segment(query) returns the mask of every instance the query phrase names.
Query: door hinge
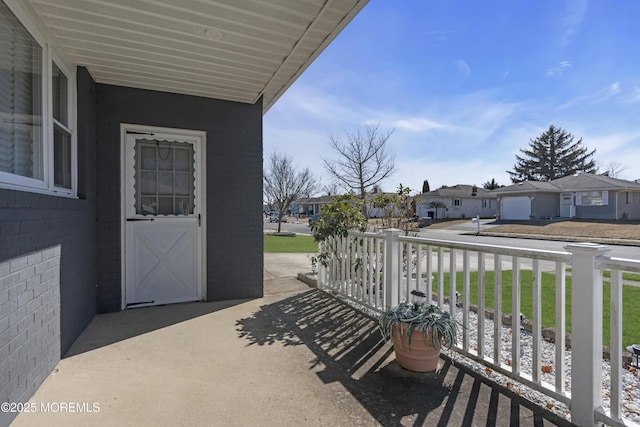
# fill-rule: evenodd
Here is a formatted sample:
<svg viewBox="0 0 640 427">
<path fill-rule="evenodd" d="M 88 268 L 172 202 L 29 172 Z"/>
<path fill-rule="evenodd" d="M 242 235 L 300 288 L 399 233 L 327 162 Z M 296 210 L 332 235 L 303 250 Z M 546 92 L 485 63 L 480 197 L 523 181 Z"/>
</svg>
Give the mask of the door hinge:
<svg viewBox="0 0 640 427">
<path fill-rule="evenodd" d="M 200 228 L 201 224 L 201 214 L 198 214 L 198 225 Z"/>
</svg>

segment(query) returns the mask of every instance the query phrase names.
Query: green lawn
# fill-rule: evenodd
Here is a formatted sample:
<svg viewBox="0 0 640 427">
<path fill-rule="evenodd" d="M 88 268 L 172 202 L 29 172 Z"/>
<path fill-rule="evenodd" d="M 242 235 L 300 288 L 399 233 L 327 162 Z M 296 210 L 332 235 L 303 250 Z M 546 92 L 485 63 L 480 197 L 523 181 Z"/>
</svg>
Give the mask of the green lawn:
<svg viewBox="0 0 640 427">
<path fill-rule="evenodd" d="M 640 274 L 634 273 L 623 272 L 623 280 L 640 282 Z M 608 278 L 612 277 L 611 276 L 611 271 L 609 270 L 603 270 L 603 277 Z M 571 271 L 571 268 L 567 268 L 566 271 L 569 272 Z"/>
<path fill-rule="evenodd" d="M 623 285 L 623 343 L 625 347 L 637 342 L 639 338 L 637 328 L 640 321 L 640 307 L 637 302 L 640 301 L 640 287 Z M 542 326 L 547 327 L 555 327 L 555 274 L 542 272 L 542 304 L 541 308 L 542 316 Z M 532 319 L 532 272 L 528 270 L 521 270 L 521 311 L 527 318 Z M 609 321 L 610 283 L 605 281 L 603 285 L 603 345 L 609 345 L 610 339 Z M 502 271 L 502 311 L 506 314 L 511 314 L 511 300 L 512 296 L 511 271 Z M 485 305 L 488 309 L 493 306 L 493 284 L 494 276 L 493 271 L 486 271 L 485 276 Z M 566 321 L 567 332 L 571 332 L 571 276 L 566 276 Z M 478 299 L 477 284 L 478 272 L 470 272 L 470 304 L 477 304 Z M 456 289 L 462 293 L 462 272 L 457 272 L 456 277 Z M 449 274 L 445 273 L 444 277 L 445 289 L 445 295 L 448 295 L 449 285 Z M 432 290 L 437 291 L 435 282 Z"/>
<path fill-rule="evenodd" d="M 264 253 L 316 253 L 318 250 L 318 243 L 314 241 L 312 236 L 300 235 L 296 235 L 295 237 L 279 236 L 270 235 L 264 234 Z"/>
</svg>

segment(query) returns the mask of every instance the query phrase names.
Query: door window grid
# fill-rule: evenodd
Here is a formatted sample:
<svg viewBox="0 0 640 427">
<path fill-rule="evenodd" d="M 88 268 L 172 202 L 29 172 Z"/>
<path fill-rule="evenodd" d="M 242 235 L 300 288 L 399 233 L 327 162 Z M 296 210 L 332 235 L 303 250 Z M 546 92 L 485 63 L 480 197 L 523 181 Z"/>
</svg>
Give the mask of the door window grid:
<svg viewBox="0 0 640 427">
<path fill-rule="evenodd" d="M 152 141 L 144 139 L 136 141 L 135 153 L 136 157 L 134 175 L 135 195 L 135 213 L 141 215 L 192 215 L 194 211 L 194 195 L 195 189 L 194 166 L 194 150 L 192 144 L 186 143 L 163 141 Z"/>
</svg>

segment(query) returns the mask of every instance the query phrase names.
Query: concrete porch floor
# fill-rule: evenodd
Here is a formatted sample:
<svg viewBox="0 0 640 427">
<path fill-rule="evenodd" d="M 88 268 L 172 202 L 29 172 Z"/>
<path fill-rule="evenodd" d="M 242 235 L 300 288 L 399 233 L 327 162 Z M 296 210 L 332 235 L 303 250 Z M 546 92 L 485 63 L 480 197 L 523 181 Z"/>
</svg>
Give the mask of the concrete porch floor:
<svg viewBox="0 0 640 427">
<path fill-rule="evenodd" d="M 31 399 L 38 406 L 36 413 L 21 413 L 11 426 L 147 426 L 279 426 L 300 425 L 323 426 L 442 426 L 571 425 L 553 414 L 526 401 L 518 396 L 442 359 L 439 372 L 432 374 L 418 374 L 403 370 L 395 362 L 391 346 L 383 344 L 375 321 L 289 276 L 278 277 L 266 271 L 264 299 L 186 304 L 128 310 L 96 317 Z M 45 413 L 40 410 L 43 403 L 53 409 L 73 401 L 95 411 L 88 413 Z"/>
</svg>

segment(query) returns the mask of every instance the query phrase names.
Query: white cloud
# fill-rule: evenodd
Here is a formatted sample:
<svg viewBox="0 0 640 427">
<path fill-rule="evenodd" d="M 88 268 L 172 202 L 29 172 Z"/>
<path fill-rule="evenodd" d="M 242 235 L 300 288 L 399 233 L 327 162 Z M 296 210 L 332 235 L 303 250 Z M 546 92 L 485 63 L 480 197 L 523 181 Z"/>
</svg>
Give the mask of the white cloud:
<svg viewBox="0 0 640 427">
<path fill-rule="evenodd" d="M 467 63 L 463 60 L 459 59 L 455 61 L 458 70 L 457 73 L 459 81 L 458 84 L 462 84 L 471 74 L 471 70 Z"/>
<path fill-rule="evenodd" d="M 571 43 L 579 32 L 588 8 L 588 0 L 573 0 L 564 3 L 566 7 L 566 13 L 562 17 L 560 23 L 561 38 L 560 41 L 562 47 L 565 47 Z"/>
<path fill-rule="evenodd" d="M 561 61 L 557 66 L 552 68 L 548 69 L 546 73 L 548 77 L 559 77 L 563 75 L 565 71 L 571 67 L 573 65 L 568 61 Z"/>
<path fill-rule="evenodd" d="M 640 87 L 636 86 L 632 88 L 632 89 L 628 95 L 626 95 L 622 98 L 625 103 L 633 103 L 640 102 Z"/>
<path fill-rule="evenodd" d="M 621 86 L 619 82 L 615 82 L 609 85 L 590 94 L 577 97 L 560 106 L 559 109 L 564 109 L 578 105 L 594 105 L 600 103 L 609 99 L 621 93 Z"/>
<path fill-rule="evenodd" d="M 620 82 L 615 82 L 610 85 L 591 95 L 591 96 L 588 100 L 591 105 L 604 101 L 620 93 L 621 89 L 620 88 Z"/>
<path fill-rule="evenodd" d="M 382 125 L 386 127 L 391 127 L 396 129 L 419 133 L 437 129 L 444 129 L 451 128 L 451 126 L 445 123 L 432 120 L 420 117 L 411 117 L 409 118 L 399 119 L 381 122 Z"/>
<path fill-rule="evenodd" d="M 597 157 L 603 157 L 598 161 L 616 161 L 622 163 L 626 163 L 626 159 L 620 154 L 624 151 L 633 148 L 633 151 L 637 151 L 637 148 L 640 144 L 640 132 L 636 132 L 604 134 L 595 134 L 587 132 L 582 136 L 584 144 L 591 149 L 595 148 Z"/>
</svg>

